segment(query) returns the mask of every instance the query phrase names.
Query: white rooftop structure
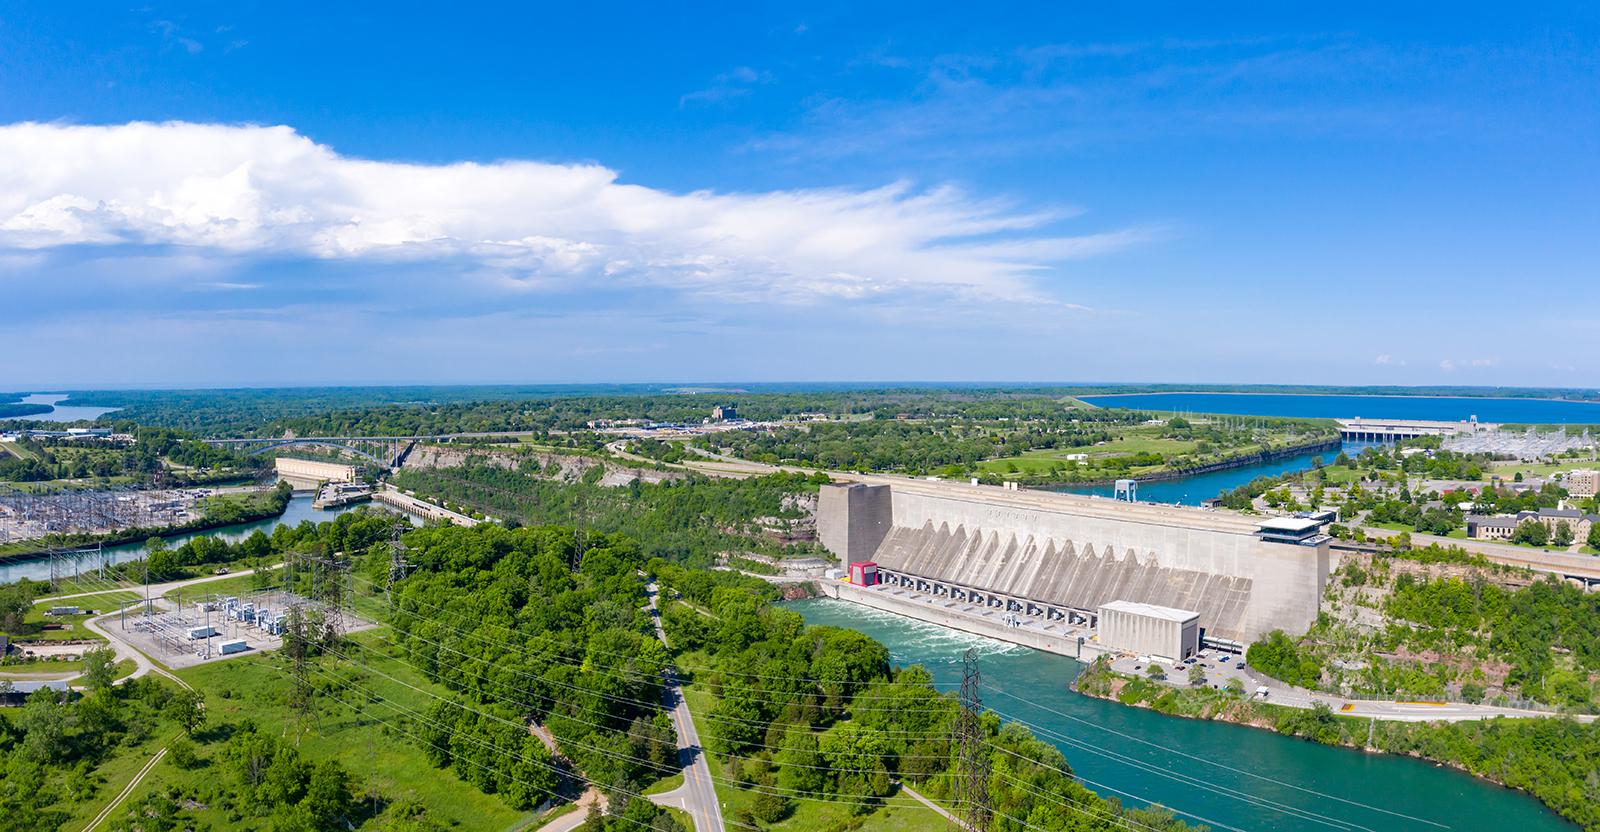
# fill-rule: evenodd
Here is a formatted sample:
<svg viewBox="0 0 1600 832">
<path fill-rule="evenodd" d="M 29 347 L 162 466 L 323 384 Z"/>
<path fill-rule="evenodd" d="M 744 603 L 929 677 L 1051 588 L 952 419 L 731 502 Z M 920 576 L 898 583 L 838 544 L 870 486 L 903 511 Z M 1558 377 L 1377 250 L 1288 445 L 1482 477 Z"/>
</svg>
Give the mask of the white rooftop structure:
<svg viewBox="0 0 1600 832">
<path fill-rule="evenodd" d="M 1256 527 L 1264 531 L 1297 534 L 1307 533 L 1316 530 L 1322 524 L 1318 521 L 1310 518 L 1282 517 L 1277 517 L 1255 522 Z"/>
<path fill-rule="evenodd" d="M 1101 605 L 1100 609 L 1124 612 L 1181 623 L 1198 618 L 1199 612 L 1183 610 L 1139 602 L 1116 600 Z"/>
</svg>

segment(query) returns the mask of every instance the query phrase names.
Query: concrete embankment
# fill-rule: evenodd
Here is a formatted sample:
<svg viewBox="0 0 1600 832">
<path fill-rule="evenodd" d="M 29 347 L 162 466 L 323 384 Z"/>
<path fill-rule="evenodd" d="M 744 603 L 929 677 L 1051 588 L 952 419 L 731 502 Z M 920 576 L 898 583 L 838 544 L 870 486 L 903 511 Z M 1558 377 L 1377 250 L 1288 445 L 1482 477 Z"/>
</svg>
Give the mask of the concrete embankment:
<svg viewBox="0 0 1600 832">
<path fill-rule="evenodd" d="M 1000 611 L 990 611 L 987 615 L 972 606 L 946 598 L 928 596 L 893 587 L 862 587 L 844 581 L 827 579 L 815 582 L 825 596 L 857 603 L 887 612 L 1088 662 L 1107 652 L 1092 640 L 1094 631 L 1060 622 L 1047 625 L 1037 621 L 1014 626 L 1002 622 Z"/>
<path fill-rule="evenodd" d="M 446 519 L 458 526 L 469 527 L 477 525 L 480 521 L 415 498 L 396 489 L 391 485 L 386 485 L 384 489 L 371 494 L 373 500 L 391 505 L 410 513 L 431 520 Z"/>
</svg>

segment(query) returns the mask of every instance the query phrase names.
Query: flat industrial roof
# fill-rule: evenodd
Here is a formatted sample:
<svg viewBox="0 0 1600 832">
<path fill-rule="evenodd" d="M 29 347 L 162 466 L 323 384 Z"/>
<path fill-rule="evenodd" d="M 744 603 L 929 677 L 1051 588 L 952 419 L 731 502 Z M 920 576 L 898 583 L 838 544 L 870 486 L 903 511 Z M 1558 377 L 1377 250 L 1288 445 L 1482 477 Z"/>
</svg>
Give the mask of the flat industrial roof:
<svg viewBox="0 0 1600 832">
<path fill-rule="evenodd" d="M 1156 618 L 1182 623 L 1199 618 L 1199 612 L 1182 610 L 1145 603 L 1120 600 L 1116 600 L 1100 605 L 1100 609 L 1127 612 L 1147 617 Z"/>
<path fill-rule="evenodd" d="M 1320 521 L 1308 518 L 1276 517 L 1256 522 L 1255 525 L 1260 529 L 1270 531 L 1305 532 L 1322 526 Z"/>
</svg>

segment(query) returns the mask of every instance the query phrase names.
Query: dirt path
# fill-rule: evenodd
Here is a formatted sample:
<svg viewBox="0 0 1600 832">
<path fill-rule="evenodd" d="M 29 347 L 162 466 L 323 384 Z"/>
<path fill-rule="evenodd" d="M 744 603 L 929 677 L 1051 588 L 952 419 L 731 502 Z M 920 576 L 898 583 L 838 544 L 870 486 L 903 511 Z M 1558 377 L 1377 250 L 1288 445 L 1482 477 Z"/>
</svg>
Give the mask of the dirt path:
<svg viewBox="0 0 1600 832">
<path fill-rule="evenodd" d="M 132 780 L 112 802 L 84 828 L 84 832 L 92 832 L 106 820 L 110 815 L 132 792 L 139 785 L 143 779 L 167 753 L 167 748 L 163 747 L 154 756 L 135 776 Z"/>
</svg>

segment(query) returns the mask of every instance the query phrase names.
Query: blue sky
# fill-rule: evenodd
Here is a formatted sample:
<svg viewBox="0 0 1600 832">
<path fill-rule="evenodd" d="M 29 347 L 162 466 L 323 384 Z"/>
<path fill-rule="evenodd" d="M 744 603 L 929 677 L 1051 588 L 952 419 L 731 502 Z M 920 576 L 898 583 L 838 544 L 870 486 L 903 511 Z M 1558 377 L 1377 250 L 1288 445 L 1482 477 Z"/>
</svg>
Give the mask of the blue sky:
<svg viewBox="0 0 1600 832">
<path fill-rule="evenodd" d="M 572 4 L 566 7 L 255 3 L 0 4 L 0 389 L 112 385 L 236 385 L 395 382 L 887 380 L 1128 381 L 1596 386 L 1600 381 L 1600 301 L 1594 289 L 1600 245 L 1600 24 L 1592 7 L 1497 8 L 1352 6 L 1320 13 L 1241 5 L 876 4 Z"/>
</svg>

